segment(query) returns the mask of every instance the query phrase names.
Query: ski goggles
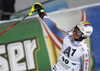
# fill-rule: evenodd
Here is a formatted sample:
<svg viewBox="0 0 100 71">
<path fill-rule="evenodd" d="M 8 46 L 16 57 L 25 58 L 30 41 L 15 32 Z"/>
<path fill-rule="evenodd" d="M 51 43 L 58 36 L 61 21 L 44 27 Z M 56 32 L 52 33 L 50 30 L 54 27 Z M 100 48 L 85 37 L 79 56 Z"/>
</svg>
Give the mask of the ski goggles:
<svg viewBox="0 0 100 71">
<path fill-rule="evenodd" d="M 76 34 L 80 37 L 82 37 L 83 33 L 81 32 L 77 26 L 74 28 L 74 32 L 76 32 Z"/>
</svg>

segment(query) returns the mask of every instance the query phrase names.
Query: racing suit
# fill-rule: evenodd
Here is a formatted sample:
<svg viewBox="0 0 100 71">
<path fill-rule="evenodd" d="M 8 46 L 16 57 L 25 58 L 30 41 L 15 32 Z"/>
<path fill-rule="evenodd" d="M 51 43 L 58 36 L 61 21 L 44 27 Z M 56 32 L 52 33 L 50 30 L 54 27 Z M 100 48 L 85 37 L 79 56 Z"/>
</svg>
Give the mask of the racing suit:
<svg viewBox="0 0 100 71">
<path fill-rule="evenodd" d="M 90 56 L 90 50 L 88 46 L 87 45 L 84 40 L 80 41 L 75 41 L 73 37 L 72 38 L 73 33 L 69 31 L 63 30 L 58 27 L 57 24 L 55 24 L 52 20 L 48 19 L 50 18 L 46 15 L 42 18 L 43 20 L 50 29 L 50 30 L 60 37 L 61 38 L 63 39 L 63 44 L 61 52 L 61 54 L 58 61 L 57 60 L 57 64 L 53 67 L 52 71 L 80 71 L 78 70 L 84 71 L 88 71 L 89 70 Z"/>
</svg>

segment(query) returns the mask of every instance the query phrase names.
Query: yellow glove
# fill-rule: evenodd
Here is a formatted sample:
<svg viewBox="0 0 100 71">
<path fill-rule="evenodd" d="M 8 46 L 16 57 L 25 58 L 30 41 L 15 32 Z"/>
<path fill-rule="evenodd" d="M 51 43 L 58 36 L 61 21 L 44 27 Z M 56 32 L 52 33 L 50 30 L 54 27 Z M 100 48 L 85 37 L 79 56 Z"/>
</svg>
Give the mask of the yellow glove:
<svg viewBox="0 0 100 71">
<path fill-rule="evenodd" d="M 41 6 L 42 8 L 42 4 L 38 3 L 37 3 L 33 4 L 33 5 L 31 9 L 31 12 L 28 14 L 29 16 L 36 12 L 39 8 Z"/>
</svg>

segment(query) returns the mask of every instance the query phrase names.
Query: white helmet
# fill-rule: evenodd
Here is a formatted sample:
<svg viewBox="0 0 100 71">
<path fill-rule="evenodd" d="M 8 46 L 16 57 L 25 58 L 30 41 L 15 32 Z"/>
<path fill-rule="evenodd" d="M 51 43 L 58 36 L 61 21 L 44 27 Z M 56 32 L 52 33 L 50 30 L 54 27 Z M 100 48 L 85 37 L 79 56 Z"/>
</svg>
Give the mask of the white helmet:
<svg viewBox="0 0 100 71">
<path fill-rule="evenodd" d="M 89 22 L 81 22 L 77 25 L 76 25 L 83 34 L 82 37 L 88 37 L 92 34 L 93 30 L 93 28 Z"/>
</svg>

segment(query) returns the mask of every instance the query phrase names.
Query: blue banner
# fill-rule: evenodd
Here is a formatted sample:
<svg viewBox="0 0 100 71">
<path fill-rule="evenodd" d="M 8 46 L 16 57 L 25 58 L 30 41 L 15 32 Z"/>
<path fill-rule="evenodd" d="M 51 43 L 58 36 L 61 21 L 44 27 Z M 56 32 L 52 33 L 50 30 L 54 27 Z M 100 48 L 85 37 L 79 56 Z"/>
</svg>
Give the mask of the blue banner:
<svg viewBox="0 0 100 71">
<path fill-rule="evenodd" d="M 95 60 L 96 66 L 96 71 L 100 71 L 100 56 L 99 58 L 100 54 L 100 44 L 99 46 L 100 40 L 100 6 L 96 6 L 87 8 L 84 9 L 87 15 L 88 19 L 88 21 L 92 24 L 93 28 L 93 32 L 91 38 L 92 36 L 92 49 Z"/>
</svg>

